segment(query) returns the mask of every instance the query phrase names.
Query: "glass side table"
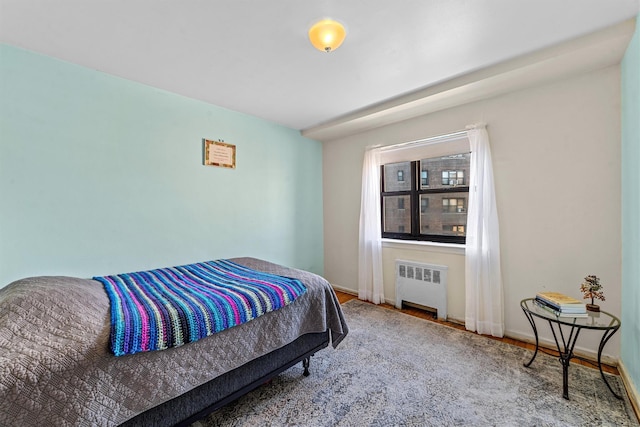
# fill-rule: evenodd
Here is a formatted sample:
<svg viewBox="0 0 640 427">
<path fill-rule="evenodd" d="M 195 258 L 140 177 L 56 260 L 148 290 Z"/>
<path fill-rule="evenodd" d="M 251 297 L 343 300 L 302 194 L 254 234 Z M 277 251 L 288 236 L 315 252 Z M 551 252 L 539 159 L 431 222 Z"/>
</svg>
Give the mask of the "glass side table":
<svg viewBox="0 0 640 427">
<path fill-rule="evenodd" d="M 602 352 L 607 342 L 617 331 L 622 324 L 616 316 L 604 311 L 596 312 L 588 312 L 587 318 L 560 317 L 536 305 L 533 298 L 521 300 L 520 305 L 534 332 L 536 344 L 535 351 L 530 361 L 523 365 L 528 368 L 536 357 L 539 348 L 538 331 L 534 319 L 538 318 L 548 322 L 556 344 L 563 369 L 563 397 L 568 400 L 568 370 L 570 361 L 574 356 L 573 351 L 579 334 L 583 329 L 598 330 L 603 331 L 597 354 L 598 367 L 605 383 L 613 395 L 619 399 L 623 398 L 613 390 L 602 370 L 601 358 Z M 562 329 L 563 325 L 569 328 L 569 334 L 567 339 Z"/>
</svg>

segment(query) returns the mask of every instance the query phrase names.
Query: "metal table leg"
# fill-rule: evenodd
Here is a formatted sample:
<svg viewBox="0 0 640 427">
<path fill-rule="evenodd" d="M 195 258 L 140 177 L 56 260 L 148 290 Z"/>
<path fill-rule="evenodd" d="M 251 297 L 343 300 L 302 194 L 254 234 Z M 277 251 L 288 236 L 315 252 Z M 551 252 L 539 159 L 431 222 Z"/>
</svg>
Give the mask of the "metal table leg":
<svg viewBox="0 0 640 427">
<path fill-rule="evenodd" d="M 616 329 L 606 330 L 602 337 L 599 347 L 598 352 L 598 367 L 600 371 L 602 377 L 605 383 L 613 395 L 618 399 L 622 399 L 622 396 L 618 394 L 614 391 L 609 383 L 606 378 L 602 369 L 601 359 L 601 355 L 605 345 L 610 338 L 617 332 L 618 328 L 614 328 Z"/>
<path fill-rule="evenodd" d="M 577 339 L 579 335 L 580 329 L 572 325 L 568 340 L 565 337 L 562 328 L 560 324 L 557 325 L 562 342 L 562 346 L 561 346 L 554 328 L 552 320 L 548 320 L 549 324 L 555 340 L 559 355 L 559 359 L 563 368 L 563 398 L 569 400 L 568 391 L 568 370 L 571 358 L 573 357 L 573 352 Z"/>
<path fill-rule="evenodd" d="M 534 353 L 532 357 L 529 362 L 523 364 L 525 367 L 529 367 L 533 362 L 537 355 L 539 347 L 538 333 L 537 330 L 533 317 L 530 313 L 523 309 L 523 311 L 527 319 L 531 325 L 534 333 L 535 339 L 536 344 Z"/>
</svg>

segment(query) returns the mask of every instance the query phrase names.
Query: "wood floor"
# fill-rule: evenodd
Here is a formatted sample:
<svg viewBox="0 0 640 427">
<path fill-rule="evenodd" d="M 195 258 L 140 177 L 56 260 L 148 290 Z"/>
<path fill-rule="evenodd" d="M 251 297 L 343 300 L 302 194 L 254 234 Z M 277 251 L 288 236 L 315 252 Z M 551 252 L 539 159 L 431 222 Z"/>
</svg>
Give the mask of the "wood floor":
<svg viewBox="0 0 640 427">
<path fill-rule="evenodd" d="M 458 323 L 434 319 L 432 313 L 421 309 L 408 307 L 400 310 L 389 304 L 381 304 L 382 307 L 393 310 L 397 310 L 410 315 L 437 323 L 452 327 L 456 329 L 470 333 L 474 333 L 466 330 L 464 326 Z M 535 345 L 514 339 L 508 338 L 499 338 L 487 336 L 487 338 L 526 348 L 532 351 L 535 351 Z M 343 304 L 352 299 L 357 299 L 356 296 L 340 291 L 335 291 L 340 303 Z M 586 360 L 575 358 L 571 360 L 571 364 L 580 364 L 592 368 L 597 369 L 597 363 Z M 602 364 L 603 371 L 617 375 L 619 375 L 618 368 Z M 557 356 L 557 351 L 546 348 L 540 350 L 552 355 Z"/>
</svg>

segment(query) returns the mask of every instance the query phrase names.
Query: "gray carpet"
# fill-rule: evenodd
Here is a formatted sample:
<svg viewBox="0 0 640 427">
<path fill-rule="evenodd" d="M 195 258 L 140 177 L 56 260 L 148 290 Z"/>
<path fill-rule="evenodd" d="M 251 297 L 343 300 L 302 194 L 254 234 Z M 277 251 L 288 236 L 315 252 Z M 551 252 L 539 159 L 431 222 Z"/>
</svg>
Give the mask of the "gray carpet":
<svg viewBox="0 0 640 427">
<path fill-rule="evenodd" d="M 569 389 L 570 400 L 562 399 L 562 368 L 557 358 L 539 353 L 530 369 L 521 364 L 532 356 L 532 351 L 468 333 L 352 299 L 343 306 L 350 333 L 337 349 L 328 348 L 315 355 L 311 362 L 311 376 L 303 378 L 301 366 L 293 367 L 274 380 L 196 424 L 207 427 L 226 426 L 639 426 L 628 400 L 618 400 L 610 393 L 597 370 L 573 364 L 570 368 Z M 619 377 L 611 375 L 607 377 L 617 391 L 623 390 Z"/>
</svg>

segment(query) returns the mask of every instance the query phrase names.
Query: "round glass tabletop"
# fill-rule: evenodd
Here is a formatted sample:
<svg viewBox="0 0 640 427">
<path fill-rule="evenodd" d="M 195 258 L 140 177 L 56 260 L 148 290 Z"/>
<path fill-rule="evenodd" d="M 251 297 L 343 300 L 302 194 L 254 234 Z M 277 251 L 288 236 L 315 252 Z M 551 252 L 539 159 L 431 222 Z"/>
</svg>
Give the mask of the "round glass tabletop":
<svg viewBox="0 0 640 427">
<path fill-rule="evenodd" d="M 615 316 L 605 311 L 595 312 L 587 311 L 587 317 L 559 316 L 539 306 L 535 302 L 535 298 L 528 298 L 521 301 L 521 308 L 532 315 L 540 318 L 571 326 L 575 326 L 588 329 L 607 330 L 620 327 L 620 320 Z"/>
</svg>

